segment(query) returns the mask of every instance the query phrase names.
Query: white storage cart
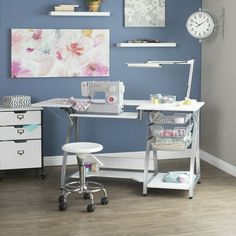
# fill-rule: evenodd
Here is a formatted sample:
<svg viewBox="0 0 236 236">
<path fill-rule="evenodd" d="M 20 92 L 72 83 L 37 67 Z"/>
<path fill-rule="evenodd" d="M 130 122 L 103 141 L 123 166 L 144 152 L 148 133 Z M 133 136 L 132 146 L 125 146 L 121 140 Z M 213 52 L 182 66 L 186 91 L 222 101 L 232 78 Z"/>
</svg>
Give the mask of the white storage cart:
<svg viewBox="0 0 236 236">
<path fill-rule="evenodd" d="M 143 194 L 146 195 L 148 188 L 176 189 L 181 190 L 189 190 L 189 198 L 193 198 L 193 190 L 196 184 L 200 182 L 200 168 L 199 145 L 199 129 L 200 121 L 199 116 L 201 107 L 205 104 L 202 102 L 197 102 L 191 105 L 177 105 L 176 103 L 170 104 L 145 104 L 136 108 L 141 114 L 146 113 L 148 117 L 147 135 L 148 133 L 144 166 L 144 173 Z M 164 182 L 163 178 L 167 173 L 160 173 L 158 169 L 158 158 L 166 159 L 190 158 L 190 166 L 188 171 L 189 177 L 188 182 L 182 183 L 174 183 Z M 153 151 L 154 173 L 150 176 L 149 169 L 150 155 Z M 196 171 L 195 168 L 195 163 L 196 165 Z"/>
</svg>

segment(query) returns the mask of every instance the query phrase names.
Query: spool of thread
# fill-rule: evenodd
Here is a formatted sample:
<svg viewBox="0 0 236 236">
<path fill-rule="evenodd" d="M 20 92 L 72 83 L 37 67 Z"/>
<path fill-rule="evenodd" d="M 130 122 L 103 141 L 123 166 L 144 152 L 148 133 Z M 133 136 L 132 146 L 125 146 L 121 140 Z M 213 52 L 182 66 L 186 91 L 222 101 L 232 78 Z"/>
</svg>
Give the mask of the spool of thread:
<svg viewBox="0 0 236 236">
<path fill-rule="evenodd" d="M 92 168 L 92 163 L 85 163 L 85 168 L 86 172 L 90 172 Z"/>
<path fill-rule="evenodd" d="M 99 170 L 99 165 L 96 163 L 92 163 L 91 167 L 91 171 L 94 172 L 98 172 Z"/>
</svg>

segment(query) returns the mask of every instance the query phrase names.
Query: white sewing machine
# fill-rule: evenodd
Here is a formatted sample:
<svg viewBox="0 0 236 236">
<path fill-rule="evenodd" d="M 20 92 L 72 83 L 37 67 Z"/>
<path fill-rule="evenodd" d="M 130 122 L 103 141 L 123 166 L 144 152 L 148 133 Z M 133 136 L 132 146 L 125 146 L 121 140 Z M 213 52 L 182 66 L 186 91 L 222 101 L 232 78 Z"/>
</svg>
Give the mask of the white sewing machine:
<svg viewBox="0 0 236 236">
<path fill-rule="evenodd" d="M 91 103 L 87 110 L 84 112 L 93 113 L 117 114 L 118 114 L 124 111 L 124 94 L 125 88 L 123 82 L 117 81 L 85 81 L 81 83 L 81 90 L 82 96 L 87 97 L 88 97 Z M 105 93 L 105 100 L 103 103 L 93 102 L 93 100 L 92 100 L 96 94 L 97 93 L 102 93 L 100 92 Z"/>
</svg>

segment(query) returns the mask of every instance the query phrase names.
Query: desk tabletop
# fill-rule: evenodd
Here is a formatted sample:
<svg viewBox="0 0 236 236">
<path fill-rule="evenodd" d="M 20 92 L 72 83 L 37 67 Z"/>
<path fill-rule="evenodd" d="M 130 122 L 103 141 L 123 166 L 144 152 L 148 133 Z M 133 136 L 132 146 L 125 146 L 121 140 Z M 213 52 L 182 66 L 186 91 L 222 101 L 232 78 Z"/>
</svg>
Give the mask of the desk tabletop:
<svg viewBox="0 0 236 236">
<path fill-rule="evenodd" d="M 63 108 L 67 108 L 71 107 L 71 103 L 70 105 L 68 101 L 69 99 L 67 98 L 55 98 L 51 99 L 36 103 L 32 104 L 33 107 L 40 107 Z M 150 104 L 150 100 L 124 100 L 124 105 L 127 106 L 139 106 L 143 104 Z M 93 99 L 92 101 L 96 103 L 104 103 L 104 99 Z M 84 99 L 76 98 L 77 99 L 80 101 L 85 102 L 89 102 L 89 100 L 88 99 Z"/>
<path fill-rule="evenodd" d="M 119 114 L 103 114 L 89 113 L 85 114 L 87 113 L 74 113 L 70 115 L 71 117 L 80 118 L 84 117 L 89 118 L 101 118 L 118 119 L 137 119 L 138 117 L 138 113 L 136 112 L 123 112 Z"/>
<path fill-rule="evenodd" d="M 181 105 L 177 102 L 178 103 L 168 104 L 152 104 L 150 100 L 124 100 L 124 105 L 126 106 L 130 106 L 137 107 L 136 109 L 140 111 L 152 111 L 150 110 L 157 111 L 187 111 L 192 112 L 197 111 L 206 103 L 202 102 L 196 102 L 191 105 Z M 51 99 L 36 103 L 32 104 L 32 107 L 39 107 L 58 108 L 70 108 L 71 106 L 68 101 L 68 98 L 54 98 L 52 99 Z M 104 103 L 104 99 L 93 99 L 92 101 L 96 103 Z M 90 100 L 86 99 L 82 99 L 78 98 L 77 99 L 83 102 L 87 102 Z"/>
<path fill-rule="evenodd" d="M 201 108 L 205 103 L 203 102 L 194 102 L 193 104 L 189 105 L 183 105 L 178 103 L 166 104 L 143 104 L 137 107 L 136 109 L 140 111 L 174 111 L 179 112 L 177 111 L 186 112 L 194 112 L 200 110 Z"/>
</svg>

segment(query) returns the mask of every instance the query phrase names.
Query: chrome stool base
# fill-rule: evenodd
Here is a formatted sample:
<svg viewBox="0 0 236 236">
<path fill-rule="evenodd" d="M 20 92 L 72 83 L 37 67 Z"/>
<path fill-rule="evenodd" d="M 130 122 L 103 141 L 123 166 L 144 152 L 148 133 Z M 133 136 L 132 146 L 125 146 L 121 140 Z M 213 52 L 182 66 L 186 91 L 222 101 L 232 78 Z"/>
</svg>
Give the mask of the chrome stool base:
<svg viewBox="0 0 236 236">
<path fill-rule="evenodd" d="M 95 210 L 95 206 L 94 202 L 93 193 L 103 191 L 104 195 L 101 199 L 101 205 L 107 205 L 109 202 L 109 198 L 108 200 L 106 189 L 105 191 L 104 185 L 93 181 L 86 181 L 86 176 L 85 163 L 84 161 L 89 153 L 79 154 L 76 153 L 79 170 L 79 181 L 78 181 L 73 178 L 68 178 L 70 179 L 66 181 L 65 182 L 63 177 L 63 184 L 61 185 L 62 195 L 60 195 L 58 200 L 59 202 L 59 210 L 64 211 L 67 209 L 67 200 L 68 196 L 72 193 L 76 193 L 83 194 L 83 198 L 88 201 L 87 206 L 87 211 L 90 212 L 94 212 Z M 63 161 L 62 172 L 63 174 L 66 168 L 66 161 Z M 67 152 L 65 156 L 64 154 L 64 158 L 67 158 Z M 80 144 L 84 144 L 82 143 L 77 143 Z M 77 145 L 76 142 L 75 145 Z M 63 150 L 66 151 L 68 150 Z"/>
<path fill-rule="evenodd" d="M 66 183 L 62 190 L 63 195 L 60 195 L 58 201 L 59 199 L 59 210 L 63 211 L 67 209 L 67 200 L 68 196 L 72 193 L 76 193 L 83 194 L 84 201 L 85 200 L 87 200 L 87 211 L 89 212 L 93 212 L 95 211 L 94 198 L 92 193 L 103 191 L 104 195 L 101 199 L 101 205 L 107 205 L 109 202 L 109 198 L 108 200 L 106 189 L 105 191 L 104 185 L 93 181 L 86 181 L 86 183 L 83 189 L 81 189 L 81 182 L 79 181 L 73 181 Z"/>
</svg>

